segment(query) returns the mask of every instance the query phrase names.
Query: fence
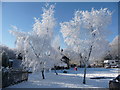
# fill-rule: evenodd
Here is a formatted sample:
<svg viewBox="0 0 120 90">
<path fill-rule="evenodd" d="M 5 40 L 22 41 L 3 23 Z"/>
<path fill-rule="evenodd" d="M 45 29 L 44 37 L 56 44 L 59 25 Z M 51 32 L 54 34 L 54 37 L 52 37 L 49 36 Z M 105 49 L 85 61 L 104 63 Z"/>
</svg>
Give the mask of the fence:
<svg viewBox="0 0 120 90">
<path fill-rule="evenodd" d="M 7 87 L 14 84 L 19 83 L 23 81 L 27 81 L 28 79 L 28 72 L 27 71 L 17 70 L 10 70 L 12 71 L 2 72 L 2 88 Z"/>
</svg>

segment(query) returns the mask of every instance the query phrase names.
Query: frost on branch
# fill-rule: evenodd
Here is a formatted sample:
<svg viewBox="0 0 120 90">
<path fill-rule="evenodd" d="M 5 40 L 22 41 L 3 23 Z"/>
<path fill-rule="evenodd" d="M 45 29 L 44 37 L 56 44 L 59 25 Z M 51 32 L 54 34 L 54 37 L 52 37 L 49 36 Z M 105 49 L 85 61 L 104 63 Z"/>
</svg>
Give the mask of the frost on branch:
<svg viewBox="0 0 120 90">
<path fill-rule="evenodd" d="M 35 18 L 35 24 L 33 26 L 33 31 L 36 32 L 37 35 L 45 36 L 46 33 L 51 39 L 52 37 L 55 24 L 54 11 L 54 5 L 46 5 L 45 9 L 44 7 L 43 10 L 43 14 L 41 15 L 42 19 L 41 17 L 42 20 L 40 21 L 39 19 Z"/>
<path fill-rule="evenodd" d="M 20 31 L 17 27 L 12 25 L 11 28 L 12 26 L 12 30 L 8 31 L 15 36 L 16 36 L 16 41 L 15 41 L 17 52 L 16 53 L 17 55 L 21 53 L 23 56 L 24 52 L 24 48 L 23 44 L 24 46 L 24 41 L 27 35 L 27 33 L 23 32 Z"/>
</svg>

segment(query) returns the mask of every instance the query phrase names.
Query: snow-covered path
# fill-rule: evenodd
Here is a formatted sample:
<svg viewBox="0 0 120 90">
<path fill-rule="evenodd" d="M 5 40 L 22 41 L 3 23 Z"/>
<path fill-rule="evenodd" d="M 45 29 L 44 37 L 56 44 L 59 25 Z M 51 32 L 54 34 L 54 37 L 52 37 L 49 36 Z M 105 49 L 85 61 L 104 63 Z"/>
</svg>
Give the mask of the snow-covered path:
<svg viewBox="0 0 120 90">
<path fill-rule="evenodd" d="M 113 77 L 113 78 L 117 76 L 118 74 L 118 69 L 112 69 L 96 68 L 88 68 L 87 71 L 87 75 L 86 82 L 87 80 L 86 84 L 82 84 L 83 76 L 83 70 L 85 69 L 81 68 L 78 68 L 78 71 L 76 76 L 74 69 L 73 71 L 73 68 L 69 69 L 71 70 L 66 70 L 69 72 L 67 73 L 62 73 L 62 70 L 59 70 L 59 75 L 54 75 L 56 74 L 52 72 L 54 71 L 48 72 L 50 73 L 46 72 L 45 74 L 46 78 L 44 81 L 41 77 L 41 74 L 40 73 L 36 73 L 29 75 L 29 77 L 28 81 L 23 82 L 9 87 L 7 88 L 108 88 L 108 83 L 110 79 L 111 78 L 107 79 L 89 79 L 92 77 Z"/>
</svg>

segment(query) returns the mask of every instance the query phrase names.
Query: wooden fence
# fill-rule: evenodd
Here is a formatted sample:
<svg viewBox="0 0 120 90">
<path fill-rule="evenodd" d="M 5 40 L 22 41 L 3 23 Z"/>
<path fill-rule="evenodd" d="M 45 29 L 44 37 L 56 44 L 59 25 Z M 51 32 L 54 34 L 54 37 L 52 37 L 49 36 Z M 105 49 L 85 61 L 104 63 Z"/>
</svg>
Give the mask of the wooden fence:
<svg viewBox="0 0 120 90">
<path fill-rule="evenodd" d="M 8 72 L 2 72 L 2 88 L 7 87 L 11 85 L 13 85 L 17 83 L 19 83 L 23 81 L 27 81 L 28 79 L 28 72 L 27 71 L 17 70 L 12 70 Z"/>
</svg>

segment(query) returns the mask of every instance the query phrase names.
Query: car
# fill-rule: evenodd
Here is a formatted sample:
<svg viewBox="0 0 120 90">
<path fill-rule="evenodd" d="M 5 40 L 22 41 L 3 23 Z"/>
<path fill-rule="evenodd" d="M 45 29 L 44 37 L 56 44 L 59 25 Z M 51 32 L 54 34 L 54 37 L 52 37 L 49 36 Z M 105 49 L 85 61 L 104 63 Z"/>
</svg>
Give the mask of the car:
<svg viewBox="0 0 120 90">
<path fill-rule="evenodd" d="M 120 90 L 120 73 L 117 77 L 112 80 L 109 81 L 109 88 L 110 90 L 114 90 L 119 89 Z"/>
<path fill-rule="evenodd" d="M 111 68 L 119 68 L 119 65 L 112 65 Z"/>
<path fill-rule="evenodd" d="M 105 68 L 111 68 L 111 66 L 110 65 L 106 65 Z"/>
</svg>

